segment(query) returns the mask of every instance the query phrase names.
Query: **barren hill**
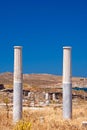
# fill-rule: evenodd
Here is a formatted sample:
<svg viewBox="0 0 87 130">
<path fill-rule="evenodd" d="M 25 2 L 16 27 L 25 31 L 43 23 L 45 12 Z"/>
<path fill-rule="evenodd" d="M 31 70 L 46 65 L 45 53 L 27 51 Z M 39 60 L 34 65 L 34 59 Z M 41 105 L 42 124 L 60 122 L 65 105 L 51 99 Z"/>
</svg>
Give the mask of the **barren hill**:
<svg viewBox="0 0 87 130">
<path fill-rule="evenodd" d="M 62 80 L 62 76 L 53 75 L 49 74 L 23 74 L 23 83 L 30 86 L 53 86 L 58 85 L 56 86 L 61 86 Z M 9 85 L 11 85 L 12 87 L 13 81 L 13 73 L 8 72 L 6 73 L 1 73 L 0 76 L 0 84 Z M 77 78 L 78 77 L 73 77 L 72 79 L 74 86 L 75 84 L 79 84 L 79 83 L 83 85 L 83 79 L 79 77 Z"/>
<path fill-rule="evenodd" d="M 48 74 L 24 74 L 23 78 L 24 76 L 23 80 L 24 78 L 24 82 L 29 84 L 33 86 L 47 85 L 53 85 L 59 83 L 57 82 L 61 82 L 61 76 L 57 76 Z"/>
</svg>

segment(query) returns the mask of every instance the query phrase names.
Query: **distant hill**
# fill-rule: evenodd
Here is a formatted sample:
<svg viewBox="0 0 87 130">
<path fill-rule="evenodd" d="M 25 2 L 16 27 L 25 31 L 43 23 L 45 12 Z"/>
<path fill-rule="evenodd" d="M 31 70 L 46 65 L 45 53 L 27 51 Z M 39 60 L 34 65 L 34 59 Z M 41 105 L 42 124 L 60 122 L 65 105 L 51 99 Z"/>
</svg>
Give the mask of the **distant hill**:
<svg viewBox="0 0 87 130">
<path fill-rule="evenodd" d="M 59 80 L 60 83 L 61 81 L 61 76 L 57 76 L 49 74 L 23 74 L 23 82 L 24 84 L 28 84 L 33 86 L 42 85 L 48 85 L 57 84 Z M 13 73 L 7 72 L 5 73 L 1 73 L 0 76 L 0 84 L 6 84 L 6 85 L 14 83 L 13 82 Z"/>
<path fill-rule="evenodd" d="M 28 85 L 31 86 L 55 86 L 56 85 L 61 86 L 62 82 L 62 76 L 53 75 L 49 74 L 23 74 L 23 83 Z M 11 85 L 12 87 L 13 83 L 13 73 L 7 72 L 5 73 L 1 73 L 0 76 L 0 84 L 9 85 Z M 83 81 L 82 78 L 78 77 L 76 77 L 72 78 L 72 80 L 74 85 L 80 83 L 83 85 Z"/>
<path fill-rule="evenodd" d="M 5 72 L 7 73 L 1 73 L 0 76 L 0 84 L 12 84 L 13 80 L 13 74 L 9 72 Z"/>
<path fill-rule="evenodd" d="M 38 86 L 43 85 L 53 85 L 59 83 L 57 82 L 61 82 L 61 76 L 57 76 L 49 74 L 24 74 L 23 78 L 25 83 L 27 83 L 31 85 L 37 86 L 40 85 Z"/>
</svg>

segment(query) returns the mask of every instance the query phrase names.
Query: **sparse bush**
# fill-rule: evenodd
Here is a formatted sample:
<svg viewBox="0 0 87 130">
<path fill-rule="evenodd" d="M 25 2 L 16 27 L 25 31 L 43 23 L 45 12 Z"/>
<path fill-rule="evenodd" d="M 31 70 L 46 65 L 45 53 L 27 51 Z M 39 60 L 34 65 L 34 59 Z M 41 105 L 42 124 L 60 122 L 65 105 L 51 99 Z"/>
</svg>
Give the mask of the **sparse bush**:
<svg viewBox="0 0 87 130">
<path fill-rule="evenodd" d="M 26 121 L 19 121 L 16 125 L 14 129 L 12 130 L 31 130 L 31 123 Z"/>
</svg>

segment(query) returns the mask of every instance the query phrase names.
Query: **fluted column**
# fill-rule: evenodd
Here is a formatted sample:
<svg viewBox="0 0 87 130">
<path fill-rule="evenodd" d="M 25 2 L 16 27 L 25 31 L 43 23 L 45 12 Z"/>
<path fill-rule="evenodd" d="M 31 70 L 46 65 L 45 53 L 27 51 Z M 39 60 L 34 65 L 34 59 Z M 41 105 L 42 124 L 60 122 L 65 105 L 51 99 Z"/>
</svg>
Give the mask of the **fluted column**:
<svg viewBox="0 0 87 130">
<path fill-rule="evenodd" d="M 22 47 L 20 46 L 14 46 L 14 84 L 13 99 L 13 122 L 17 122 L 18 121 L 22 118 L 22 83 L 23 79 L 22 70 Z"/>
<path fill-rule="evenodd" d="M 63 117 L 64 119 L 68 119 L 72 118 L 72 85 L 71 72 L 72 74 L 71 69 L 71 47 L 63 47 Z"/>
</svg>

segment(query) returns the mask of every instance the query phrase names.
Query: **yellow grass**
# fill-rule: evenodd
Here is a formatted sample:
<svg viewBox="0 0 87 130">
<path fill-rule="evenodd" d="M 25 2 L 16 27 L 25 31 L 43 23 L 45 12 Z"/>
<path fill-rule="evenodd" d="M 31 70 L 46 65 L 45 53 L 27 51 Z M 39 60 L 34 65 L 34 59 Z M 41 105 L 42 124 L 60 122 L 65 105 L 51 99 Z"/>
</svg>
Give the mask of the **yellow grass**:
<svg viewBox="0 0 87 130">
<path fill-rule="evenodd" d="M 73 107 L 73 116 L 72 120 L 63 120 L 62 117 L 62 108 L 51 106 L 53 107 L 49 107 L 41 108 L 37 110 L 33 110 L 29 108 L 25 109 L 23 113 L 23 120 L 27 122 L 30 122 L 31 124 L 31 130 L 87 130 L 84 128 L 82 128 L 82 121 L 87 121 L 87 102 L 85 101 L 81 101 L 83 102 L 78 102 L 78 104 L 74 104 Z M 12 111 L 10 111 L 10 116 L 8 120 L 6 117 L 6 110 L 1 108 L 0 109 L 0 130 L 12 130 L 16 127 L 15 126 L 12 122 Z"/>
</svg>

